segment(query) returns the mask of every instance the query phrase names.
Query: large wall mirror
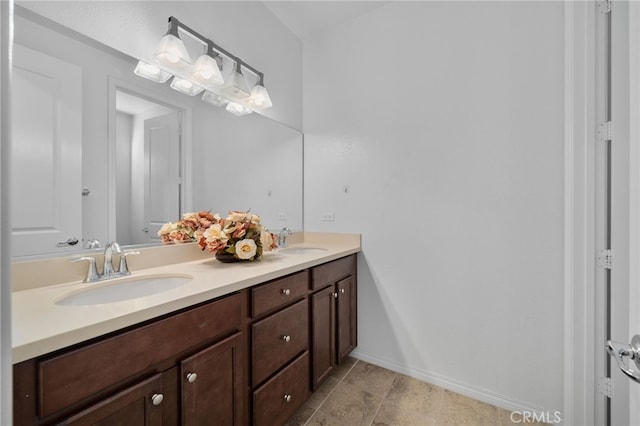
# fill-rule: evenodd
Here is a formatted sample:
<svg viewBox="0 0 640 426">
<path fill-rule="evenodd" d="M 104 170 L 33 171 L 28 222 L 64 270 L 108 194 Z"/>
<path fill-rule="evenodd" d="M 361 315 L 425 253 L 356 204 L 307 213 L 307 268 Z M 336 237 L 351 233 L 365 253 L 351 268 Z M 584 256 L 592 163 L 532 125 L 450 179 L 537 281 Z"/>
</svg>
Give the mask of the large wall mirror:
<svg viewBox="0 0 640 426">
<path fill-rule="evenodd" d="M 83 250 L 95 239 L 103 245 L 113 239 L 124 245 L 157 244 L 156 232 L 162 223 L 179 219 L 181 214 L 193 210 L 210 210 L 223 214 L 230 210 L 249 210 L 261 216 L 267 227 L 276 230 L 286 226 L 295 230 L 302 230 L 302 168 L 303 138 L 300 132 L 258 114 L 238 117 L 200 101 L 134 75 L 136 60 L 16 5 L 14 51 L 14 69 L 12 110 L 14 126 L 12 169 L 13 259 L 69 254 Z"/>
</svg>

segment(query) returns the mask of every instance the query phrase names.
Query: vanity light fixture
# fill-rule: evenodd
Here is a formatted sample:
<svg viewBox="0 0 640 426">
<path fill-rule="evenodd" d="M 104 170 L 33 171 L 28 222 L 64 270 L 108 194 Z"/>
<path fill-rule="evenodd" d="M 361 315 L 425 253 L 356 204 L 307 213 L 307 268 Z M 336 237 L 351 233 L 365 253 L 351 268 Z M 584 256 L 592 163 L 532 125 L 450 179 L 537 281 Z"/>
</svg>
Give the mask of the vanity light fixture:
<svg viewBox="0 0 640 426">
<path fill-rule="evenodd" d="M 207 45 L 207 52 L 199 57 L 197 59 L 189 70 L 189 76 L 191 80 L 206 88 L 211 88 L 220 85 L 224 82 L 220 69 L 220 65 L 222 64 L 222 59 L 219 54 L 214 51 L 210 45 Z M 219 58 L 220 63 L 217 62 Z"/>
<path fill-rule="evenodd" d="M 271 107 L 272 103 L 269 94 L 264 86 L 264 74 L 238 58 L 187 26 L 172 16 L 168 19 L 169 25 L 168 30 L 161 40 L 150 59 L 138 61 L 134 74 L 162 84 L 173 77 L 170 87 L 185 94 L 192 96 L 196 95 L 204 90 L 203 101 L 216 106 L 222 107 L 236 115 L 245 115 L 255 111 L 260 111 Z M 180 37 L 179 30 L 205 45 L 205 51 L 192 64 L 189 53 Z M 233 69 L 224 81 L 221 71 L 226 63 L 233 63 Z M 248 71 L 254 84 L 251 90 L 243 71 Z"/>
<path fill-rule="evenodd" d="M 191 60 L 183 41 L 180 38 L 178 32 L 178 25 L 170 20 L 168 30 L 157 46 L 153 55 L 153 58 L 157 65 L 164 68 L 173 74 L 184 72 L 191 64 Z"/>
<path fill-rule="evenodd" d="M 249 101 L 250 105 L 259 110 L 263 110 L 272 107 L 272 102 L 268 92 L 264 86 L 264 77 L 261 73 L 258 77 L 258 80 L 254 86 L 251 91 L 251 97 Z"/>
<path fill-rule="evenodd" d="M 226 95 L 230 98 L 234 100 L 238 100 L 250 97 L 249 89 L 241 69 L 241 63 L 239 60 L 235 62 L 233 70 L 228 79 L 222 88 L 222 93 Z"/>
</svg>

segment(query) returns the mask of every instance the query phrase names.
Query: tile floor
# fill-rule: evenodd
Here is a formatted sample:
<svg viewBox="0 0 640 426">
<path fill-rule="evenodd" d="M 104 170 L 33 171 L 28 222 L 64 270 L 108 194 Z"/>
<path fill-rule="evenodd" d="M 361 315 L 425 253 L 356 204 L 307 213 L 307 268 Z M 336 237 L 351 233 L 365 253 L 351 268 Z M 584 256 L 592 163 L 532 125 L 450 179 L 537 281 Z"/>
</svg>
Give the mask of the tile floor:
<svg viewBox="0 0 640 426">
<path fill-rule="evenodd" d="M 354 426 L 358 425 L 387 426 L 426 426 L 431 425 L 442 426 L 449 425 L 472 426 L 503 426 L 523 423 L 513 423 L 510 419 L 510 412 L 389 370 L 361 361 L 351 358 L 340 366 L 288 422 L 288 426 L 313 426 L 317 425 L 330 426 Z"/>
</svg>

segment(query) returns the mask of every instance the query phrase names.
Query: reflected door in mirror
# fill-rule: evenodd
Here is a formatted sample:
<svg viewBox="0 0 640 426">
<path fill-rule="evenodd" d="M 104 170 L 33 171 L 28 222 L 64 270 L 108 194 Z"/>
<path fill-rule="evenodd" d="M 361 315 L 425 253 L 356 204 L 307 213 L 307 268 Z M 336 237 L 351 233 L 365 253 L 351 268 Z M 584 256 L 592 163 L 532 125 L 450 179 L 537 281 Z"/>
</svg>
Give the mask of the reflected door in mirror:
<svg viewBox="0 0 640 426">
<path fill-rule="evenodd" d="M 13 245 L 12 255 L 16 257 L 57 253 L 76 250 L 82 247 L 81 173 L 82 155 L 82 121 L 81 98 L 82 71 L 79 67 L 15 43 L 12 88 L 12 150 L 11 173 Z M 74 240 L 76 244 L 65 244 Z"/>
<path fill-rule="evenodd" d="M 178 220 L 180 216 L 179 208 L 180 204 L 180 112 L 173 112 L 165 115 L 145 120 L 145 182 L 144 191 L 145 207 L 144 216 L 148 233 L 148 238 L 146 242 L 159 240 L 157 233 L 164 223 Z"/>
</svg>

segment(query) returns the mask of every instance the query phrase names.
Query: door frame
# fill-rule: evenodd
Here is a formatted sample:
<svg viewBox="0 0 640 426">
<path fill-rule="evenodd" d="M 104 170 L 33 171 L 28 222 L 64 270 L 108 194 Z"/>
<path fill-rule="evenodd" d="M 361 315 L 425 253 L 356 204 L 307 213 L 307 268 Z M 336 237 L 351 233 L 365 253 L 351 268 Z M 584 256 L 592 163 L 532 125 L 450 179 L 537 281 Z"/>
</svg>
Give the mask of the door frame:
<svg viewBox="0 0 640 426">
<path fill-rule="evenodd" d="M 182 130 L 181 157 L 182 182 L 180 206 L 180 211 L 184 212 L 192 210 L 193 200 L 193 176 L 192 115 L 192 107 L 188 104 L 158 92 L 149 90 L 141 86 L 109 76 L 108 111 L 108 208 L 107 216 L 108 230 L 108 241 L 114 241 L 116 234 L 116 198 L 115 194 L 116 180 L 116 92 L 121 91 L 164 106 L 168 108 L 182 112 L 181 126 Z"/>
<path fill-rule="evenodd" d="M 603 45 L 595 25 L 599 17 L 601 1 L 575 2 L 565 1 L 565 214 L 565 334 L 564 357 L 565 363 L 564 424 L 603 424 L 603 416 L 596 408 L 601 399 L 598 388 L 597 363 L 603 359 L 604 343 L 597 337 L 598 317 L 595 283 L 598 274 L 602 273 L 597 264 L 599 246 L 597 222 L 603 212 L 596 209 L 596 195 L 603 185 L 598 180 L 596 167 L 600 145 L 597 133 L 598 123 L 602 121 L 601 90 L 596 82 L 603 72 L 595 54 Z M 629 228 L 628 253 L 620 264 L 613 253 L 614 268 L 622 266 L 628 278 L 623 290 L 628 296 L 626 326 L 633 334 L 640 333 L 640 208 L 640 4 L 614 1 L 613 9 L 619 8 L 614 23 L 615 28 L 614 55 L 628 55 L 629 62 L 614 70 L 614 108 L 619 111 L 627 109 L 629 116 L 626 121 L 614 116 L 614 141 L 626 138 L 628 157 L 625 165 L 628 182 L 628 204 L 625 213 Z M 629 424 L 640 424 L 640 406 L 628 402 L 640 400 L 640 386 L 628 380 L 622 383 L 630 395 L 623 410 Z M 619 91 L 626 91 L 629 97 L 620 101 Z M 621 374 L 613 363 L 611 374 Z"/>
<path fill-rule="evenodd" d="M 629 80 L 628 84 L 629 102 L 629 127 L 628 132 L 630 144 L 629 152 L 630 164 L 630 244 L 629 251 L 630 257 L 629 280 L 629 329 L 632 334 L 640 334 L 640 197 L 640 47 L 640 4 L 631 1 L 628 6 L 629 60 Z M 640 425 L 640 403 L 629 405 L 629 414 L 630 424 Z M 629 381 L 630 388 L 629 393 L 631 401 L 640 401 L 640 385 Z"/>
</svg>

